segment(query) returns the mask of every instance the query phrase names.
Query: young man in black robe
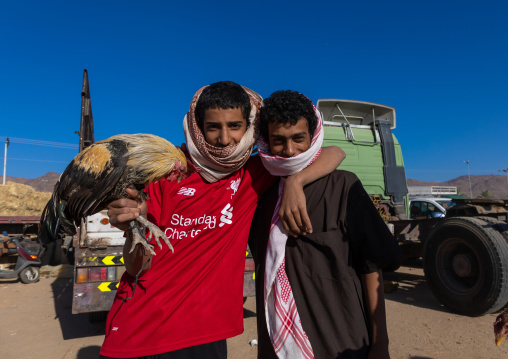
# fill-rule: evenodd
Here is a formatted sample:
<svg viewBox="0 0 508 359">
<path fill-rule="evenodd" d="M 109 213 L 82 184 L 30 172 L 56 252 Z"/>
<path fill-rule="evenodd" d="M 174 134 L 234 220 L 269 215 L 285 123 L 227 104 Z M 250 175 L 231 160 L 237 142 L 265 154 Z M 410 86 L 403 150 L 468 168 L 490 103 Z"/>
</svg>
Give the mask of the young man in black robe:
<svg viewBox="0 0 508 359">
<path fill-rule="evenodd" d="M 260 200 L 251 228 L 249 244 L 256 263 L 256 308 L 258 319 L 258 358 L 266 359 L 279 358 L 389 358 L 382 275 L 381 268 L 400 257 L 400 249 L 356 175 L 350 172 L 338 170 L 306 186 L 304 190 L 313 232 L 296 238 L 286 236 L 277 214 L 283 182 L 273 186 Z M 307 166 L 320 153 L 323 131 L 320 116 L 310 100 L 301 94 L 293 91 L 278 91 L 265 100 L 260 113 L 260 138 L 258 148 L 265 167 L 273 174 L 282 176 L 291 174 Z"/>
</svg>

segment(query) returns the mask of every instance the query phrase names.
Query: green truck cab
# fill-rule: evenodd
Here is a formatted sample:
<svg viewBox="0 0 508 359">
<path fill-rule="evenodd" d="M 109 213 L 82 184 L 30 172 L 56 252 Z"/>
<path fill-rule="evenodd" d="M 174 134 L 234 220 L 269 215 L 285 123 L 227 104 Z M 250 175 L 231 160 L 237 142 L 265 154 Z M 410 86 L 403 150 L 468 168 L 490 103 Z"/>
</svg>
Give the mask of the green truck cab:
<svg viewBox="0 0 508 359">
<path fill-rule="evenodd" d="M 408 219 L 408 191 L 401 147 L 396 138 L 392 133 L 392 129 L 396 129 L 396 113 L 393 107 L 368 102 L 336 99 L 319 99 L 316 107 L 323 117 L 324 125 L 324 146 L 334 145 L 342 148 L 346 154 L 346 158 L 341 165 L 340 169 L 353 172 L 358 176 L 368 194 L 372 196 L 382 216 L 386 219 L 393 217 L 400 219 Z"/>
<path fill-rule="evenodd" d="M 449 309 L 462 315 L 477 316 L 497 312 L 508 305 L 508 200 L 489 200 L 471 199 L 453 200 L 455 205 L 447 210 L 445 216 L 415 217 L 410 218 L 408 190 L 401 147 L 397 139 L 392 132 L 396 127 L 396 113 L 393 107 L 361 101 L 334 99 L 319 99 L 316 107 L 321 114 L 324 124 L 324 146 L 336 145 L 342 148 L 347 156 L 339 169 L 351 171 L 357 175 L 383 218 L 403 249 L 405 258 L 422 257 L 426 279 L 435 296 Z"/>
</svg>

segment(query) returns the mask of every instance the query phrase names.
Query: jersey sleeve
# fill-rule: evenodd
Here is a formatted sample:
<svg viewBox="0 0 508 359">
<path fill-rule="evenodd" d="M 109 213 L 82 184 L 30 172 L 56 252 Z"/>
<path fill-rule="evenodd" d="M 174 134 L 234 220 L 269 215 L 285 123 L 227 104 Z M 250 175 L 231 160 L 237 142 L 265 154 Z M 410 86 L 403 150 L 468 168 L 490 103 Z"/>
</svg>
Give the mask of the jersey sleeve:
<svg viewBox="0 0 508 359">
<path fill-rule="evenodd" d="M 271 175 L 268 170 L 264 167 L 259 156 L 260 155 L 253 155 L 248 161 L 246 165 L 246 170 L 250 175 L 252 179 L 252 184 L 253 188 L 260 198 L 276 181 L 277 181 L 278 177 Z"/>
<path fill-rule="evenodd" d="M 162 202 L 164 187 L 166 180 L 164 179 L 157 182 L 153 182 L 147 185 L 144 190 L 148 197 L 146 201 L 147 207 L 147 219 L 154 224 L 159 225 L 162 208 Z"/>
<path fill-rule="evenodd" d="M 348 193 L 346 221 L 346 226 L 351 243 L 353 264 L 356 270 L 361 274 L 371 273 L 381 269 L 399 259 L 402 254 L 402 252 L 396 240 L 379 214 L 372 201 L 359 180 L 356 180 L 352 185 Z"/>
</svg>

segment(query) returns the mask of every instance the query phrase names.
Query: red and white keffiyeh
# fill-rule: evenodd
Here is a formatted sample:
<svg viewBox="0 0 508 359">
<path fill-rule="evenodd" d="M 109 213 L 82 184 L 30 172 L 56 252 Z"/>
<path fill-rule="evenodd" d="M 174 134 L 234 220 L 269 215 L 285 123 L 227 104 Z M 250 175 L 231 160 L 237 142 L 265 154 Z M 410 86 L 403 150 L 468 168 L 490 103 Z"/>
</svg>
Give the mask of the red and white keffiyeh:
<svg viewBox="0 0 508 359">
<path fill-rule="evenodd" d="M 266 257 L 266 266 L 264 282 L 264 301 L 268 332 L 275 351 L 279 358 L 284 359 L 314 358 L 313 352 L 310 342 L 303 329 L 291 288 L 285 269 L 285 249 L 288 235 L 284 229 L 278 213 L 285 179 L 281 178 L 279 186 L 279 198 L 272 219 Z M 320 154 L 323 141 L 323 129 L 321 116 L 318 111 L 314 108 L 316 114 L 318 118 L 318 124 L 312 139 L 310 148 L 305 152 L 291 158 L 287 158 L 271 155 L 268 143 L 260 136 L 257 142 L 259 154 L 264 165 L 271 174 L 277 176 L 287 176 L 297 173 L 312 163 Z"/>
<path fill-rule="evenodd" d="M 227 176 L 241 168 L 248 160 L 252 152 L 257 137 L 256 128 L 256 124 L 259 110 L 262 104 L 262 97 L 254 91 L 242 86 L 248 95 L 251 103 L 251 110 L 249 115 L 250 125 L 238 145 L 219 148 L 211 145 L 207 143 L 203 134 L 196 122 L 195 115 L 195 109 L 200 95 L 207 86 L 204 86 L 196 92 L 191 102 L 189 110 L 183 121 L 183 125 L 187 148 L 192 161 L 198 172 L 203 178 L 209 182 L 215 182 Z"/>
</svg>

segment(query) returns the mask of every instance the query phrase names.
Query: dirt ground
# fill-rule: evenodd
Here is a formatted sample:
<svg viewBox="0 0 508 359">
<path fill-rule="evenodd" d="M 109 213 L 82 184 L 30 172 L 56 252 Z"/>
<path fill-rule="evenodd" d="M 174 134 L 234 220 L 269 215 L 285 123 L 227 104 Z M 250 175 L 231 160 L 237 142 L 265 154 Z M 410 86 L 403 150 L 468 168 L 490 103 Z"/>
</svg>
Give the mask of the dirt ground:
<svg viewBox="0 0 508 359">
<path fill-rule="evenodd" d="M 71 279 L 42 278 L 38 283 L 25 285 L 18 281 L 0 280 L 0 313 L 1 323 L 0 346 L 0 357 L 8 359 L 54 358 L 61 359 L 93 359 L 98 358 L 99 349 L 104 337 L 104 322 L 90 324 L 86 315 L 71 315 L 72 283 Z M 494 343 L 492 326 L 495 315 L 472 318 L 452 314 L 438 302 L 426 284 L 420 261 L 401 267 L 397 272 L 385 274 L 385 278 L 398 283 L 399 287 L 396 291 L 386 294 L 387 319 L 390 338 L 390 350 L 392 359 L 469 358 L 487 359 L 508 357 L 508 342 L 498 348 Z M 257 347 L 249 345 L 250 340 L 256 339 L 256 324 L 254 298 L 249 298 L 244 306 L 244 334 L 228 340 L 229 359 L 254 359 L 257 355 Z"/>
</svg>

